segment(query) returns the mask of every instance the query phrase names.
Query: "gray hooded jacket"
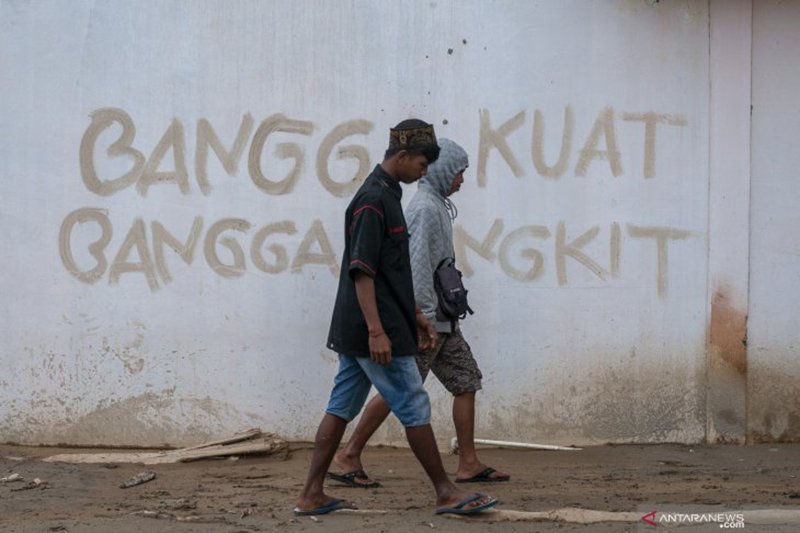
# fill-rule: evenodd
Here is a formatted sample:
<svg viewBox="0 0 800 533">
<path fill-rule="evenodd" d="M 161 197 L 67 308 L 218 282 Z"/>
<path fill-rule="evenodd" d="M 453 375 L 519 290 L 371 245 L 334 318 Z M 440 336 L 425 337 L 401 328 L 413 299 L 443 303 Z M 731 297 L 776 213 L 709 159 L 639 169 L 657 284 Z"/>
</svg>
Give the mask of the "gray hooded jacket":
<svg viewBox="0 0 800 533">
<path fill-rule="evenodd" d="M 419 180 L 418 189 L 406 209 L 406 218 L 410 234 L 410 251 L 414 290 L 416 302 L 428 320 L 432 322 L 439 332 L 452 332 L 451 322 L 440 322 L 436 320 L 437 299 L 433 283 L 433 272 L 442 260 L 448 257 L 454 257 L 452 221 L 455 216 L 455 209 L 448 198 L 454 177 L 468 167 L 468 156 L 464 149 L 449 139 L 441 138 L 437 141 L 441 149 L 439 158 L 428 167 L 426 175 Z"/>
</svg>

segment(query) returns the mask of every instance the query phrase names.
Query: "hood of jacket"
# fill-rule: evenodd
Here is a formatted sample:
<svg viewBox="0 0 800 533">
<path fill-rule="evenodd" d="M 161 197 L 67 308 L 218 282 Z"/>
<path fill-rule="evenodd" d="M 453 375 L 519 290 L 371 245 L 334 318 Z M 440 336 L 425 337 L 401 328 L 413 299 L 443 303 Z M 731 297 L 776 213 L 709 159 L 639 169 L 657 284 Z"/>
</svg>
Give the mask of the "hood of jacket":
<svg viewBox="0 0 800 533">
<path fill-rule="evenodd" d="M 440 154 L 437 160 L 429 166 L 425 175 L 421 178 L 419 183 L 423 184 L 437 192 L 444 198 L 450 195 L 451 187 L 454 177 L 468 167 L 468 157 L 466 152 L 463 148 L 453 141 L 445 138 L 441 138 L 437 140 L 440 147 Z"/>
</svg>

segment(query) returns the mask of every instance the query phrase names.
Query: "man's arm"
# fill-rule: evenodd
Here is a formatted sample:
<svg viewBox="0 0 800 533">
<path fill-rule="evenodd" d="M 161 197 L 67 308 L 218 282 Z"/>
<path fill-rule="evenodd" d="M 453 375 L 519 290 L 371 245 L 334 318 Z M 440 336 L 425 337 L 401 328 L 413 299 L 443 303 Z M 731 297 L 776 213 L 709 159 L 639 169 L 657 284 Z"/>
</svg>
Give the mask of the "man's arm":
<svg viewBox="0 0 800 533">
<path fill-rule="evenodd" d="M 391 343 L 382 326 L 378 311 L 373 278 L 363 272 L 359 271 L 354 273 L 355 290 L 358 302 L 368 328 L 370 356 L 372 360 L 381 365 L 389 364 L 392 359 Z"/>
<path fill-rule="evenodd" d="M 419 350 L 424 351 L 435 347 L 438 338 L 438 334 L 434 326 L 426 317 L 422 310 L 417 305 L 415 311 L 418 334 L 418 346 Z"/>
<path fill-rule="evenodd" d="M 409 226 L 411 233 L 409 242 L 413 281 L 416 304 L 428 321 L 432 322 L 436 321 L 436 310 L 438 303 L 433 282 L 433 274 L 436 267 L 435 243 L 432 237 L 436 232 L 436 225 L 429 209 L 423 208 L 418 210 L 409 217 Z"/>
</svg>

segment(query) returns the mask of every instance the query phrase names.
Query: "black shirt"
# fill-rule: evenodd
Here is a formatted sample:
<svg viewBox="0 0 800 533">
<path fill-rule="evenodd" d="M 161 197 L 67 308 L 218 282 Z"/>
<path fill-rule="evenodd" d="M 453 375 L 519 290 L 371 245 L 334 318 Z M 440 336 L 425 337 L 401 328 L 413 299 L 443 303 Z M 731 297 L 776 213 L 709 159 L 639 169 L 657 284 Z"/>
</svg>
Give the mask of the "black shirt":
<svg viewBox="0 0 800 533">
<path fill-rule="evenodd" d="M 377 308 L 382 325 L 391 342 L 393 356 L 409 356 L 418 353 L 414 295 L 408 245 L 409 236 L 401 205 L 402 191 L 398 182 L 377 165 L 356 193 L 346 211 L 345 220 L 345 244 L 337 294 L 328 338 L 327 347 L 339 353 L 352 356 L 370 357 L 367 325 L 356 296 L 354 277 L 357 271 L 363 272 L 374 279 Z"/>
</svg>

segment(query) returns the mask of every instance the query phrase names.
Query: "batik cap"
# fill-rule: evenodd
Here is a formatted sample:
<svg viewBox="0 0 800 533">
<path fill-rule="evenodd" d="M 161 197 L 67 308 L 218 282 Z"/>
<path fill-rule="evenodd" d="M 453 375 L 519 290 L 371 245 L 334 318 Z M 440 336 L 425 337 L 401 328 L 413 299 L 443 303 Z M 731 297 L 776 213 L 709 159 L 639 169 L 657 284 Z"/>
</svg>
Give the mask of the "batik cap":
<svg viewBox="0 0 800 533">
<path fill-rule="evenodd" d="M 431 124 L 421 123 L 425 125 L 415 127 L 403 128 L 391 128 L 390 133 L 389 150 L 408 150 L 414 148 L 426 146 L 437 146 L 437 141 L 433 125 Z"/>
</svg>

